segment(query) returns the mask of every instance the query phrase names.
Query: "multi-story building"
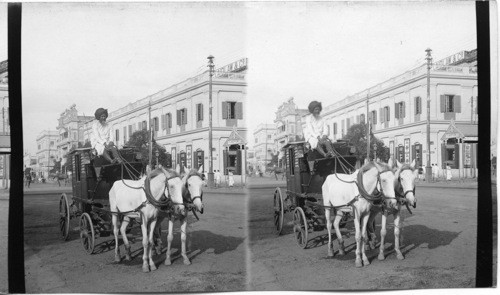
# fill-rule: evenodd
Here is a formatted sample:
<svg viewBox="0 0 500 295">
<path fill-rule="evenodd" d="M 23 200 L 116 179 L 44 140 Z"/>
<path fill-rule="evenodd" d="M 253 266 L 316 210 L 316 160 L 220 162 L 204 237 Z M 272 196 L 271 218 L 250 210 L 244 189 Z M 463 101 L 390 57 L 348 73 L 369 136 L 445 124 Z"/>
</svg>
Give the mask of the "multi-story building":
<svg viewBox="0 0 500 295">
<path fill-rule="evenodd" d="M 113 134 L 115 143 L 120 146 L 127 142 L 133 132 L 152 127 L 156 142 L 165 147 L 167 152 L 172 155 L 172 161 L 174 166 L 178 163 L 189 168 L 197 168 L 203 165 L 203 170 L 208 172 L 209 162 L 209 142 L 208 138 L 209 130 L 209 71 L 183 81 L 117 110 L 110 112 L 108 121 L 112 126 Z M 247 68 L 247 59 L 244 58 L 214 71 L 212 79 L 212 109 L 213 169 L 226 173 L 230 170 L 237 175 L 245 174 L 245 144 L 244 139 L 247 131 L 244 114 L 246 89 L 245 75 Z"/>
<path fill-rule="evenodd" d="M 93 120 L 95 118 L 92 116 L 86 116 L 78 115 L 75 103 L 63 112 L 60 115 L 57 128 L 58 132 L 58 138 L 56 143 L 57 153 L 55 153 L 56 159 L 60 159 L 70 151 L 72 147 L 78 147 L 78 143 L 84 143 L 85 140 L 84 135 L 84 127 L 85 123 Z"/>
<path fill-rule="evenodd" d="M 309 113 L 307 109 L 299 109 L 294 102 L 294 98 L 290 97 L 285 103 L 278 107 L 276 114 L 275 125 L 276 131 L 275 139 L 276 145 L 276 150 L 279 151 L 285 145 L 289 142 L 291 142 L 303 139 L 302 119 L 305 115 Z"/>
<path fill-rule="evenodd" d="M 0 137 L 0 177 L 2 180 L 2 188 L 8 188 L 9 186 L 10 154 L 11 150 L 10 135 L 9 112 L 8 78 L 8 60 L 0 62 L 0 99 L 2 99 L 2 112 L 1 116 Z"/>
<path fill-rule="evenodd" d="M 341 139 L 354 123 L 370 122 L 373 134 L 389 148 L 391 157 L 407 163 L 415 159 L 418 166 L 426 166 L 428 152 L 427 147 L 426 121 L 427 117 L 426 105 L 427 101 L 427 66 L 423 65 L 344 99 L 338 102 L 325 107 L 322 113 L 328 127 L 330 136 L 333 140 Z M 476 58 L 476 50 L 463 51 L 433 64 L 430 71 L 430 150 L 431 164 L 438 164 L 442 169 L 449 163 L 455 176 L 475 176 L 477 143 L 477 106 L 478 92 Z"/>
<path fill-rule="evenodd" d="M 37 176 L 43 176 L 47 178 L 49 173 L 49 170 L 53 168 L 54 164 L 58 157 L 57 142 L 59 135 L 59 131 L 45 130 L 38 135 L 36 139 L 37 145 L 37 149 L 36 158 L 37 164 L 34 170 L 37 174 Z"/>
<path fill-rule="evenodd" d="M 276 154 L 276 149 L 275 138 L 276 128 L 274 124 L 259 124 L 254 131 L 253 134 L 254 141 L 252 151 L 253 149 L 254 163 L 254 168 L 260 167 L 261 171 L 265 171 L 265 167 L 272 159 L 273 154 Z"/>
</svg>

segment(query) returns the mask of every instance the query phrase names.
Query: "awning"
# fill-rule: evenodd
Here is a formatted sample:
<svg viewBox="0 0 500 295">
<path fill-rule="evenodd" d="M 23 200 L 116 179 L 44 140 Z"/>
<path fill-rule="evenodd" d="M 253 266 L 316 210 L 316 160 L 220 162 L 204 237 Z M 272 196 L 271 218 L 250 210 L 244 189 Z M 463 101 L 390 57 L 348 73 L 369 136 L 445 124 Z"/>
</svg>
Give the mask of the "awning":
<svg viewBox="0 0 500 295">
<path fill-rule="evenodd" d="M 236 126 L 233 126 L 233 129 L 229 137 L 223 145 L 224 147 L 228 147 L 232 145 L 238 144 L 239 145 L 245 145 L 246 143 L 246 141 L 243 136 L 240 135 L 237 131 Z"/>
<path fill-rule="evenodd" d="M 441 138 L 442 141 L 447 140 L 451 138 L 455 138 L 464 140 L 469 141 L 477 141 L 478 133 L 478 124 L 466 124 L 460 123 L 456 124 L 454 120 L 452 120 L 446 131 Z"/>
</svg>

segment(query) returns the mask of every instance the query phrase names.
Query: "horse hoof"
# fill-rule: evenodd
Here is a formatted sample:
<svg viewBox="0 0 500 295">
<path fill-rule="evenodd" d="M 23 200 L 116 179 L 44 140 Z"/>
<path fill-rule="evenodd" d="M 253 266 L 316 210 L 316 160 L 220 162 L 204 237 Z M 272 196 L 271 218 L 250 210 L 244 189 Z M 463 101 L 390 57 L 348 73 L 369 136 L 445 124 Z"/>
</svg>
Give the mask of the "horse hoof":
<svg viewBox="0 0 500 295">
<path fill-rule="evenodd" d="M 150 272 L 149 266 L 143 266 L 142 269 L 143 272 L 145 273 Z"/>
<path fill-rule="evenodd" d="M 363 261 L 363 265 L 366 266 L 370 265 L 370 263 L 368 259 L 364 260 Z"/>
<path fill-rule="evenodd" d="M 184 261 L 184 265 L 191 265 L 191 263 L 189 259 L 184 259 L 183 263 Z"/>
<path fill-rule="evenodd" d="M 115 256 L 114 261 L 117 263 L 121 262 L 121 257 L 119 256 Z"/>
<path fill-rule="evenodd" d="M 339 255 L 343 256 L 344 254 L 345 256 L 345 251 L 343 250 L 339 250 Z"/>
<path fill-rule="evenodd" d="M 383 254 L 379 254 L 378 256 L 378 260 L 383 261 L 381 260 L 385 260 L 385 256 Z"/>
<path fill-rule="evenodd" d="M 154 263 L 152 264 L 150 264 L 150 270 L 153 271 L 157 270 L 157 268 Z"/>
<path fill-rule="evenodd" d="M 360 261 L 362 260 L 356 260 L 355 265 L 358 269 L 359 268 L 363 266 L 362 262 Z"/>
<path fill-rule="evenodd" d="M 334 257 L 334 255 L 330 250 L 328 253 L 328 257 L 331 257 L 329 258 Z"/>
<path fill-rule="evenodd" d="M 167 266 L 171 265 L 172 264 L 170 259 L 167 260 L 166 259 L 164 264 Z"/>
<path fill-rule="evenodd" d="M 398 260 L 404 260 L 405 258 L 402 254 L 398 254 L 397 257 Z"/>
</svg>

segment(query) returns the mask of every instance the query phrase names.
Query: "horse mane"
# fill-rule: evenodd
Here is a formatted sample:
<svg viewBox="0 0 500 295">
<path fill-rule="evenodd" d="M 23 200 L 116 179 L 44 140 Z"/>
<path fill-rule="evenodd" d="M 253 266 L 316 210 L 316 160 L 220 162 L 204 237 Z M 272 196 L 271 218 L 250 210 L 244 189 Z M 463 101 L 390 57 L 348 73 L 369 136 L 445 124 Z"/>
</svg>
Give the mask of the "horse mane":
<svg viewBox="0 0 500 295">
<path fill-rule="evenodd" d="M 168 169 L 156 168 L 149 174 L 149 177 L 152 179 L 159 175 L 163 174 L 164 173 L 163 170 L 167 171 L 170 175 L 170 177 L 180 177 L 179 173 L 178 172 L 172 169 Z"/>
<path fill-rule="evenodd" d="M 373 161 L 368 163 L 363 165 L 359 170 L 364 173 L 365 172 L 373 168 L 376 168 Z M 391 167 L 387 164 L 382 162 L 377 162 L 377 166 L 378 165 L 383 169 L 379 172 L 392 171 Z"/>
<path fill-rule="evenodd" d="M 198 170 L 192 168 L 192 169 L 189 170 L 186 175 L 189 177 L 194 175 L 197 176 L 201 177 L 201 179 L 203 175 L 197 171 Z"/>
</svg>

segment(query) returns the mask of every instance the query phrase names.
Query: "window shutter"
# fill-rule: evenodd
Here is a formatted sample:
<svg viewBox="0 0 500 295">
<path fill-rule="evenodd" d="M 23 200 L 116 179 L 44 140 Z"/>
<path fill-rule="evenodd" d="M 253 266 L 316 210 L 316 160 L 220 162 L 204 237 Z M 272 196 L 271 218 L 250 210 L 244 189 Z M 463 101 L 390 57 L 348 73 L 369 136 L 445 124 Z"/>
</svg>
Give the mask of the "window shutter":
<svg viewBox="0 0 500 295">
<path fill-rule="evenodd" d="M 227 108 L 228 110 L 227 106 L 227 102 L 222 102 L 222 119 L 228 119 L 228 115 Z"/>
<path fill-rule="evenodd" d="M 390 122 L 390 108 L 388 105 L 386 110 L 387 112 L 387 117 L 386 117 L 388 122 L 389 120 Z"/>
<path fill-rule="evenodd" d="M 445 113 L 446 109 L 445 111 L 445 95 L 440 95 L 440 111 L 441 113 Z"/>
<path fill-rule="evenodd" d="M 421 97 L 415 97 L 414 102 L 415 106 L 414 110 L 415 110 L 414 114 L 417 115 L 415 114 L 419 114 L 419 98 Z"/>
<path fill-rule="evenodd" d="M 395 118 L 398 119 L 399 117 L 399 105 L 400 107 L 399 103 L 395 103 Z"/>
<path fill-rule="evenodd" d="M 203 121 L 204 119 L 203 104 L 200 104 L 200 121 Z"/>
<path fill-rule="evenodd" d="M 461 96 L 457 95 L 455 95 L 453 101 L 454 99 L 454 112 L 457 113 L 461 113 Z"/>
<path fill-rule="evenodd" d="M 235 116 L 236 114 L 235 118 L 238 119 L 243 119 L 242 104 L 242 102 L 236 102 L 235 109 Z"/>
<path fill-rule="evenodd" d="M 137 130 L 140 131 L 142 130 L 142 122 L 138 122 L 137 125 Z"/>
<path fill-rule="evenodd" d="M 383 123 L 384 123 L 385 119 L 384 112 L 384 108 L 380 108 L 379 110 L 380 116 L 380 122 Z"/>
<path fill-rule="evenodd" d="M 478 104 L 478 99 L 476 95 L 476 101 L 475 114 L 478 114 L 478 106 L 477 108 Z"/>
<path fill-rule="evenodd" d="M 241 149 L 239 149 L 237 150 L 236 167 L 236 175 L 242 175 L 242 153 Z M 267 155 L 267 150 L 266 153 Z"/>
<path fill-rule="evenodd" d="M 184 108 L 184 113 L 183 122 L 181 123 L 186 124 L 187 124 L 187 108 Z"/>
<path fill-rule="evenodd" d="M 373 124 L 377 124 L 377 112 L 375 111 L 373 111 Z"/>
<path fill-rule="evenodd" d="M 180 112 L 181 114 L 180 110 L 175 111 L 177 112 L 177 125 L 181 125 L 181 117 Z"/>
<path fill-rule="evenodd" d="M 403 101 L 401 106 L 402 108 L 402 113 L 401 111 L 402 115 L 402 118 L 405 118 L 405 102 Z"/>
<path fill-rule="evenodd" d="M 167 127 L 170 128 L 172 128 L 172 113 L 168 113 Z"/>
<path fill-rule="evenodd" d="M 461 156 L 459 152 L 459 144 L 455 144 L 454 147 L 455 154 L 454 161 L 454 169 L 459 168 L 459 160 Z"/>
</svg>

